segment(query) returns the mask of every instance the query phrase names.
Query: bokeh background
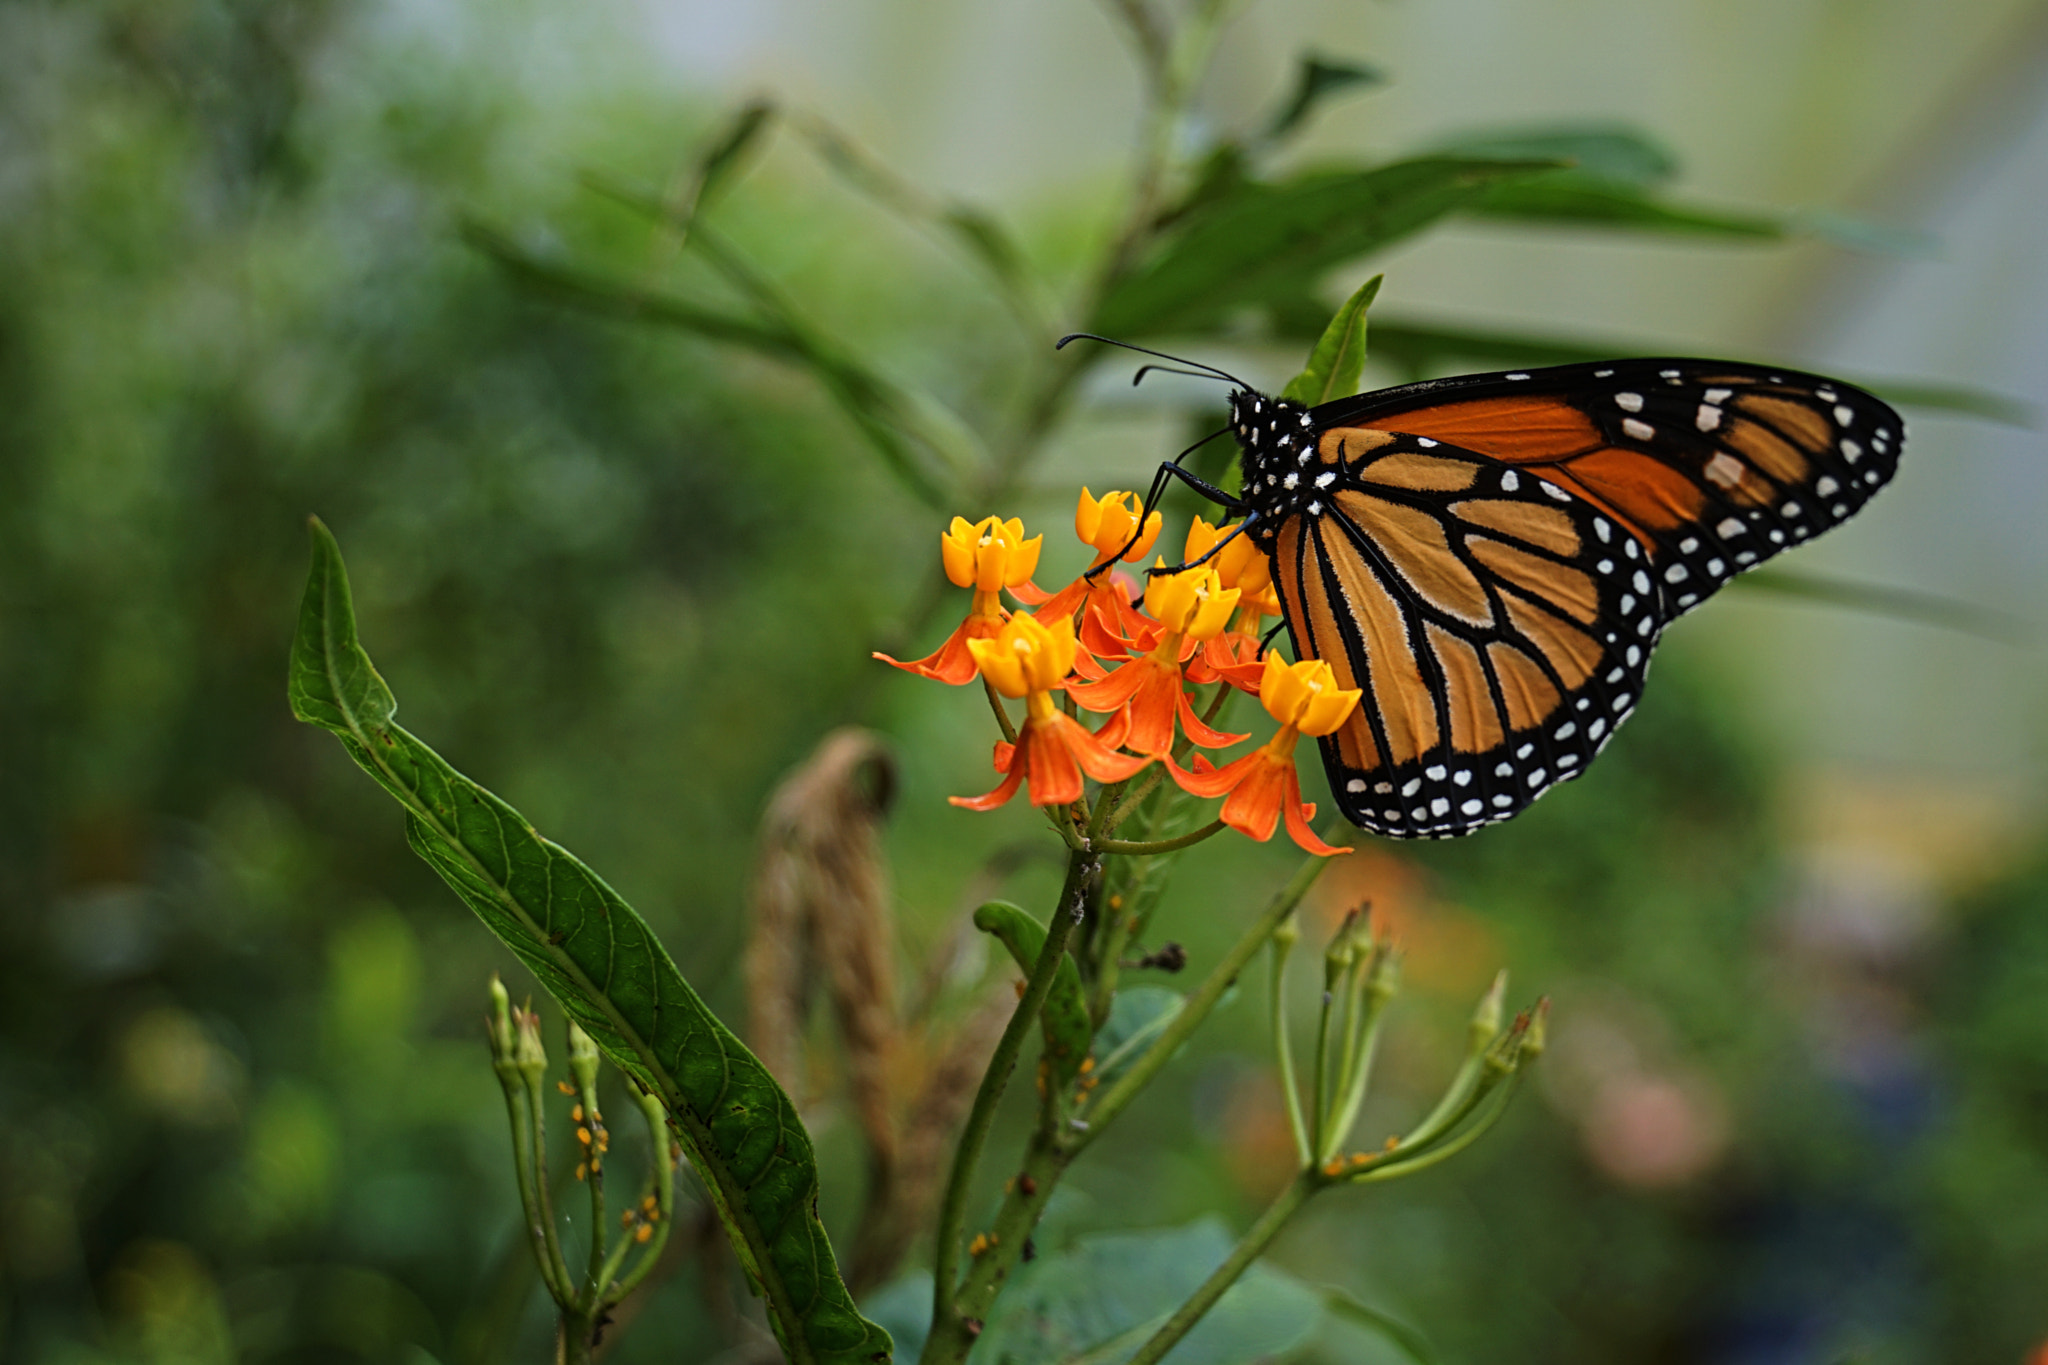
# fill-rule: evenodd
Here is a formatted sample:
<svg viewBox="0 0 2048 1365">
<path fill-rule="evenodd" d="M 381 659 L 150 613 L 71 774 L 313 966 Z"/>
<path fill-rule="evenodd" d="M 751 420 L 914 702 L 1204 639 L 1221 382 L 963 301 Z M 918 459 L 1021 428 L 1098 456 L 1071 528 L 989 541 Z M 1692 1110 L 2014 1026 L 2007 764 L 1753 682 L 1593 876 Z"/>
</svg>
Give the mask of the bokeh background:
<svg viewBox="0 0 2048 1365">
<path fill-rule="evenodd" d="M 903 780 L 888 835 L 906 962 L 947 941 L 975 870 L 1034 830 L 1024 810 L 974 818 L 942 800 L 988 784 L 980 703 L 870 663 L 930 579 L 937 516 L 894 482 L 810 375 L 670 329 L 538 297 L 463 237 L 465 223 L 683 295 L 715 287 L 583 177 L 668 186 L 735 101 L 761 95 L 829 119 L 917 187 L 995 213 L 1061 298 L 1118 212 L 1141 104 L 1126 46 L 1091 3 L 687 3 L 682 0 L 11 0 L 0 29 L 0 1357 L 33 1363 L 542 1359 L 548 1321 L 523 1265 L 501 1108 L 478 1027 L 487 975 L 520 970 L 404 845 L 399 815 L 329 739 L 290 720 L 283 666 L 315 511 L 348 552 L 364 633 L 415 731 L 602 871 L 661 929 L 686 976 L 736 1021 L 753 829 L 773 783 L 836 723 L 873 724 L 896 744 Z M 1789 568 L 1966 603 L 1946 623 L 1735 589 L 1672 631 L 1644 709 L 1595 770 L 1511 824 L 1447 846 L 1371 845 L 1325 879 L 1309 937 L 1370 896 L 1409 944 L 1409 983 L 1371 1123 L 1414 1112 L 1454 1061 L 1463 1014 L 1498 964 L 1556 1000 L 1554 1046 L 1509 1124 L 1465 1159 L 1413 1183 L 1325 1201 L 1278 1247 L 1277 1263 L 1421 1326 L 1444 1362 L 2016 1362 L 2048 1340 L 2048 865 L 2043 823 L 2047 442 L 2026 424 L 1920 410 L 1896 488 Z M 1503 125 L 1626 125 L 1672 149 L 1689 203 L 1793 211 L 1808 230 L 1769 244 L 1457 219 L 1325 284 L 1331 300 L 1384 269 L 1376 316 L 1660 351 L 1750 356 L 2048 402 L 2048 8 L 2018 0 L 1580 0 L 1263 0 L 1241 6 L 1195 99 L 1195 140 L 1257 125 L 1309 49 L 1373 63 L 1391 80 L 1323 111 L 1282 164 L 1378 159 Z M 975 421 L 1001 409 L 1036 352 L 960 258 L 851 190 L 795 137 L 777 136 L 717 208 L 719 229 L 842 344 Z M 1285 1146 L 1255 1000 L 1242 999 L 1075 1177 L 1050 1237 L 1248 1218 L 1278 1181 Z M 1134 396 L 1105 368 L 1012 505 L 1069 569 L 1071 489 L 1139 481 L 1213 395 L 1174 380 Z M 1158 932 L 1211 959 L 1292 863 L 1287 850 L 1216 841 L 1185 860 Z M 680 1255 L 616 1350 L 617 1360 L 710 1360 L 729 1347 L 694 1260 Z M 828 1223 L 844 1232 L 858 1169 L 824 1045 L 813 1091 Z M 1202 352 L 1277 386 L 1301 352 L 1248 339 Z M 1295 1359 L 1398 1360 L 1383 1338 L 1331 1326 Z M 1024 859 L 1009 892 L 1042 902 L 1049 874 Z"/>
</svg>

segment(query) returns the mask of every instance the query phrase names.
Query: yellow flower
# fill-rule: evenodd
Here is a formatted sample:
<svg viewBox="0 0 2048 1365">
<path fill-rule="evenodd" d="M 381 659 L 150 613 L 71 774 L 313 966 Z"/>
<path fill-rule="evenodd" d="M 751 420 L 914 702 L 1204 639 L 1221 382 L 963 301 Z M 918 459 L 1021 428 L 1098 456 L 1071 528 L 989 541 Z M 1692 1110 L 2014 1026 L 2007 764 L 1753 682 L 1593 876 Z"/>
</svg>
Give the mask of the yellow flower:
<svg viewBox="0 0 2048 1365">
<path fill-rule="evenodd" d="M 1148 578 L 1144 598 L 1147 613 L 1164 627 L 1169 635 L 1198 641 L 1213 638 L 1224 630 L 1241 595 L 1238 589 L 1226 589 L 1217 571 L 1204 567 L 1173 574 L 1158 574 Z M 1164 560 L 1158 560 L 1155 567 L 1164 567 Z"/>
<path fill-rule="evenodd" d="M 1149 552 L 1160 531 L 1162 516 L 1155 510 L 1145 520 L 1142 533 L 1132 542 L 1142 504 L 1135 493 L 1114 491 L 1095 499 L 1084 486 L 1078 501 L 1075 522 L 1076 535 L 1097 551 L 1096 565 L 1104 564 L 1119 556 L 1127 562 L 1136 562 Z"/>
<path fill-rule="evenodd" d="M 1249 535 L 1238 532 L 1209 562 L 1225 586 L 1239 589 L 1246 619 L 1238 627 L 1255 634 L 1258 629 L 1258 615 L 1280 615 L 1280 605 L 1272 583 L 1270 560 Z M 1191 524 L 1186 541 L 1184 559 L 1191 564 L 1213 549 L 1232 528 L 1211 525 L 1197 515 Z"/>
<path fill-rule="evenodd" d="M 1005 520 L 992 516 L 972 524 L 957 515 L 941 540 L 942 559 L 947 576 L 956 586 L 974 588 L 980 593 L 994 593 L 1004 588 L 1014 588 L 1028 581 L 1036 570 L 1043 535 L 1025 539 L 1023 523 L 1018 517 Z"/>
<path fill-rule="evenodd" d="M 966 647 L 971 640 L 994 637 L 1009 614 L 1000 597 L 1005 588 L 1031 595 L 1037 590 L 1027 585 L 1038 561 L 1043 535 L 1025 540 L 1021 518 L 1002 519 L 992 516 L 972 524 L 957 515 L 941 538 L 942 564 L 951 583 L 974 590 L 969 613 L 938 650 L 922 659 L 904 662 L 877 651 L 873 657 L 907 671 L 952 685 L 963 685 L 976 675 L 976 663 Z"/>
<path fill-rule="evenodd" d="M 966 643 L 983 676 L 1006 698 L 1030 697 L 1034 700 L 1063 685 L 1073 666 L 1077 646 L 1071 618 L 1060 618 L 1049 628 L 1027 612 L 1015 612 L 993 639 L 972 639 Z"/>
<path fill-rule="evenodd" d="M 1289 665 L 1276 651 L 1267 653 L 1259 697 L 1267 712 L 1286 729 L 1314 737 L 1330 734 L 1346 721 L 1361 699 L 1362 689 L 1340 690 L 1331 666 L 1322 660 L 1306 660 Z M 1291 735 L 1286 743 L 1291 751 Z"/>
</svg>

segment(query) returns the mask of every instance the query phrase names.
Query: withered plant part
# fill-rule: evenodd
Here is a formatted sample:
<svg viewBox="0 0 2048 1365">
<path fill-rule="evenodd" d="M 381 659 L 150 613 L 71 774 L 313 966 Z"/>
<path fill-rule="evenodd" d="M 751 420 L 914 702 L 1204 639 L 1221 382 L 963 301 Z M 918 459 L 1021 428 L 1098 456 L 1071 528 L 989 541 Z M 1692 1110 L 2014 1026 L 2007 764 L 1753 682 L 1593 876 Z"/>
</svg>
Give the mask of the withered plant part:
<svg viewBox="0 0 2048 1365">
<path fill-rule="evenodd" d="M 829 998 L 844 1052 L 851 1105 L 869 1149 L 870 1204 L 884 1199 L 895 1174 L 896 1146 L 888 1077 L 897 1042 L 894 926 L 888 903 L 889 879 L 879 846 L 878 826 L 894 794 L 895 766 L 877 735 L 851 727 L 835 731 L 777 788 L 762 819 L 745 971 L 749 1000 L 749 1043 L 787 1089 L 801 1098 L 805 1027 L 814 992 L 821 982 Z"/>
<path fill-rule="evenodd" d="M 879 829 L 894 789 L 894 764 L 875 734 L 851 728 L 833 732 L 776 790 L 763 816 L 745 968 L 749 999 L 749 1042 L 786 1087 L 799 1094 L 808 1071 L 805 1045 L 810 1011 L 820 987 L 829 999 L 844 1064 L 850 1103 L 868 1150 L 869 1185 L 845 1277 L 856 1291 L 887 1279 L 913 1243 L 932 1208 L 944 1158 L 1015 1000 L 1006 987 L 986 995 L 962 1018 L 953 1010 L 941 1025 L 932 1016 L 947 963 L 935 962 L 910 1023 L 898 1010 L 895 966 L 899 947 Z M 949 942 L 940 944 L 939 959 L 958 954 Z"/>
</svg>

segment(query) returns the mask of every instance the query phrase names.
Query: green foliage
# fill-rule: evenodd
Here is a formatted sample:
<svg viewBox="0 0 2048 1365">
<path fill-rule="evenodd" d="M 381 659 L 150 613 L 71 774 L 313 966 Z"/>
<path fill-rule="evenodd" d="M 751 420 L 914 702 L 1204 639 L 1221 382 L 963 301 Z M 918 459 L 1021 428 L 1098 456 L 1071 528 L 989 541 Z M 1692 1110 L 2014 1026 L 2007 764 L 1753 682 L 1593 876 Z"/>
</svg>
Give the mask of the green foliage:
<svg viewBox="0 0 2048 1365">
<path fill-rule="evenodd" d="M 392 720 L 397 703 L 359 642 L 346 574 L 331 534 L 315 520 L 313 564 L 292 652 L 290 695 L 294 716 L 335 733 L 354 760 L 406 809 L 408 842 L 526 965 L 619 1067 L 660 1098 L 748 1275 L 766 1300 L 776 1335 L 791 1360 L 866 1364 L 890 1358 L 888 1335 L 856 1313 L 815 1210 L 818 1177 L 807 1134 L 787 1096 L 759 1062 L 702 1002 L 639 915 L 589 868 L 540 833 L 509 805 L 461 775 Z"/>
<path fill-rule="evenodd" d="M 1333 316 L 1318 339 L 1304 370 L 1285 386 L 1280 396 L 1311 407 L 1358 392 L 1367 350 L 1367 311 L 1383 283 L 1383 276 L 1375 275 L 1357 290 Z"/>
<path fill-rule="evenodd" d="M 1219 1220 L 1205 1219 L 1181 1228 L 1085 1236 L 1064 1251 L 1042 1255 L 1023 1269 L 1001 1299 L 974 1357 L 995 1365 L 1058 1365 L 1059 1361 L 1109 1365 L 1125 1359 L 1224 1259 L 1236 1240 Z M 1307 1341 L 1316 1331 L 1321 1304 L 1316 1294 L 1290 1275 L 1261 1264 L 1240 1280 L 1167 1358 L 1176 1365 L 1224 1365 L 1278 1355 Z"/>
<path fill-rule="evenodd" d="M 1089 1054 L 1095 1032 L 1083 991 L 1078 968 L 1071 956 L 1061 956 L 1041 1016 L 1046 1056 L 1057 1084 L 1071 1083 Z M 974 926 L 998 939 L 1020 969 L 1029 975 L 1045 947 L 1046 929 L 1017 905 L 1001 901 L 984 902 L 974 913 Z"/>
<path fill-rule="evenodd" d="M 1271 185 L 1249 182 L 1191 215 L 1153 256 L 1108 291 L 1095 310 L 1088 328 L 1115 337 L 1210 327 L 1241 308 L 1298 296 L 1336 267 L 1396 243 L 1478 200 L 1492 184 L 1553 169 L 1557 163 L 1541 160 L 1434 157 L 1403 161 L 1372 169 L 1309 172 Z"/>
</svg>

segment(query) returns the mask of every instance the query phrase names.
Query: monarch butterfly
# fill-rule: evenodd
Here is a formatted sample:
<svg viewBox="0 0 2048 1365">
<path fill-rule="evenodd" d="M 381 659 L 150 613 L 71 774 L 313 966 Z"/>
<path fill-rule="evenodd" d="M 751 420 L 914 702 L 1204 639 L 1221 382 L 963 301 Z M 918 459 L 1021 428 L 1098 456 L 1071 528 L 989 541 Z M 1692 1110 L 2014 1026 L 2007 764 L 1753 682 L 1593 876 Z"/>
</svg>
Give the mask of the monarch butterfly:
<svg viewBox="0 0 2048 1365">
<path fill-rule="evenodd" d="M 1410 384 L 1306 407 L 1232 381 L 1229 430 L 1240 444 L 1243 495 L 1234 497 L 1169 462 L 1154 485 L 1174 476 L 1243 518 L 1238 524 L 1270 557 L 1295 655 L 1328 661 L 1343 688 L 1365 688 L 1363 703 L 1343 728 L 1319 741 L 1331 789 L 1344 816 L 1386 837 L 1458 837 L 1517 814 L 1553 785 L 1581 774 L 1635 707 L 1660 632 L 1735 576 L 1853 516 L 1893 475 L 1904 442 L 1903 422 L 1890 406 L 1852 385 L 1789 370 L 1693 359 L 1636 359 L 1474 375 Z"/>
</svg>

